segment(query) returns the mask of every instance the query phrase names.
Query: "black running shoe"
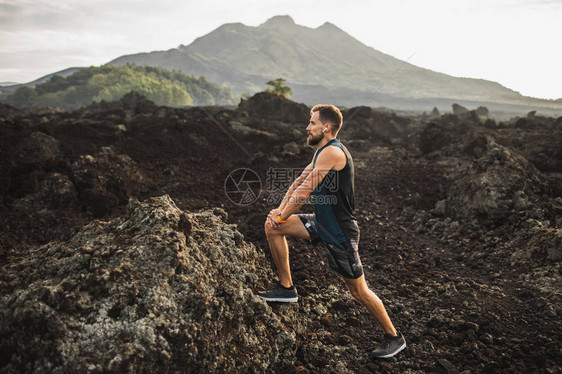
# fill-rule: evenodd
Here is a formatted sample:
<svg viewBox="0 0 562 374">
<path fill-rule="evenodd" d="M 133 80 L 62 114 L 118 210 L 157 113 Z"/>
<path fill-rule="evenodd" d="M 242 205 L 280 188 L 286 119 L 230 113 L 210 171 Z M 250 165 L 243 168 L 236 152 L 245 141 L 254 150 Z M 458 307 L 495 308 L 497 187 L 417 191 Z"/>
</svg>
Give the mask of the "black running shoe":
<svg viewBox="0 0 562 374">
<path fill-rule="evenodd" d="M 372 352 L 372 356 L 376 358 L 388 358 L 392 357 L 401 351 L 406 347 L 406 342 L 401 332 L 397 332 L 397 336 L 393 336 L 389 334 L 385 334 L 383 339 L 380 345 Z"/>
<path fill-rule="evenodd" d="M 258 296 L 264 300 L 268 301 L 277 302 L 298 302 L 298 296 L 296 288 L 292 285 L 289 289 L 285 287 L 280 284 L 278 284 L 269 291 L 259 292 Z"/>
</svg>

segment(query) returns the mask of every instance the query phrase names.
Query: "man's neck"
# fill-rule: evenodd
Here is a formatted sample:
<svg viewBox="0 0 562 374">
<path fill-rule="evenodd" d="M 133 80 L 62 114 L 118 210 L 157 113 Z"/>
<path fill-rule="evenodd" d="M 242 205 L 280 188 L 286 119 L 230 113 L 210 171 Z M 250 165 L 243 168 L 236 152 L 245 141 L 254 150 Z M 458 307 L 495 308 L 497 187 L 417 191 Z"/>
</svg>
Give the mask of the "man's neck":
<svg viewBox="0 0 562 374">
<path fill-rule="evenodd" d="M 336 138 L 334 137 L 324 137 L 316 146 L 317 149 L 321 149 L 323 147 L 327 144 L 334 139 Z"/>
</svg>

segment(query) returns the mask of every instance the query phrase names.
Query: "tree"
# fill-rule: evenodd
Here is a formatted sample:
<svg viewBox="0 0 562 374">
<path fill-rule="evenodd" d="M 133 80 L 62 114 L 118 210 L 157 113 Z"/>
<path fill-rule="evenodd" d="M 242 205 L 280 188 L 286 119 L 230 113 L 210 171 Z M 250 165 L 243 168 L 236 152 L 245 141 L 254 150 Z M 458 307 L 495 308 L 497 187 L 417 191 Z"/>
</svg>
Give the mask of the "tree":
<svg viewBox="0 0 562 374">
<path fill-rule="evenodd" d="M 7 97 L 6 102 L 7 104 L 12 105 L 18 107 L 29 107 L 33 106 L 37 98 L 37 93 L 33 88 L 26 86 L 20 86 L 14 93 Z"/>
<path fill-rule="evenodd" d="M 292 94 L 292 89 L 289 87 L 285 85 L 286 80 L 282 78 L 277 78 L 277 79 L 269 81 L 265 84 L 272 86 L 274 88 L 270 89 L 267 89 L 268 92 L 272 92 L 278 95 L 282 96 L 286 98 L 290 98 Z"/>
</svg>

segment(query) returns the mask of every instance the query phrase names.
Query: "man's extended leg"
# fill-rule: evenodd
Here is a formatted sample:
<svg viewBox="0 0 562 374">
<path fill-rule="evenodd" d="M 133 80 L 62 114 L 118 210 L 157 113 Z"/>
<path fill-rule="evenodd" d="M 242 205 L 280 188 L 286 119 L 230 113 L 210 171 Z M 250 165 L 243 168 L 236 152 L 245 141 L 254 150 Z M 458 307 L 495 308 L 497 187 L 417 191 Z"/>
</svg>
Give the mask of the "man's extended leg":
<svg viewBox="0 0 562 374">
<path fill-rule="evenodd" d="M 287 222 L 276 228 L 270 226 L 266 220 L 265 226 L 265 230 L 272 256 L 276 266 L 279 277 L 280 284 L 286 287 L 291 287 L 293 284 L 290 270 L 289 257 L 289 251 L 286 236 L 290 236 L 310 240 L 310 236 L 300 218 L 296 215 L 292 215 L 287 220 Z"/>
<path fill-rule="evenodd" d="M 393 325 L 380 298 L 372 291 L 368 287 L 365 281 L 364 274 L 360 278 L 354 279 L 343 278 L 352 296 L 367 308 L 383 329 L 384 333 L 396 336 L 396 330 Z"/>
<path fill-rule="evenodd" d="M 379 347 L 373 351 L 373 356 L 380 358 L 387 358 L 392 357 L 401 351 L 406 347 L 406 343 L 402 334 L 395 329 L 390 319 L 382 302 L 375 293 L 370 290 L 365 281 L 363 274 L 360 278 L 354 279 L 343 278 L 351 293 L 355 298 L 365 306 L 381 326 L 385 334 L 384 338 Z"/>
</svg>

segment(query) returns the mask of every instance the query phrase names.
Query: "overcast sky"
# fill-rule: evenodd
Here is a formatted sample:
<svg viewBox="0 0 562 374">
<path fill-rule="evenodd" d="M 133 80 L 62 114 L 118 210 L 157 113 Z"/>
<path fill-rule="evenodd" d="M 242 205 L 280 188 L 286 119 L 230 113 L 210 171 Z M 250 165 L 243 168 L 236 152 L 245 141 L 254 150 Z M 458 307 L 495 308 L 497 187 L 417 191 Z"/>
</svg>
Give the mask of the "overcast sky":
<svg viewBox="0 0 562 374">
<path fill-rule="evenodd" d="M 296 0 L 223 1 L 207 0 L 0 0 L 0 81 L 28 82 L 68 67 L 100 65 L 124 54 L 168 49 L 190 44 L 195 38 L 205 35 L 225 23 L 239 22 L 255 27 L 275 15 L 290 15 L 296 23 L 313 28 L 329 21 L 369 46 L 415 65 L 455 76 L 481 78 L 496 81 L 525 95 L 544 98 L 562 98 L 562 52 L 559 41 L 562 34 L 562 0 L 350 0 L 344 1 L 328 0 L 318 1 Z"/>
</svg>

